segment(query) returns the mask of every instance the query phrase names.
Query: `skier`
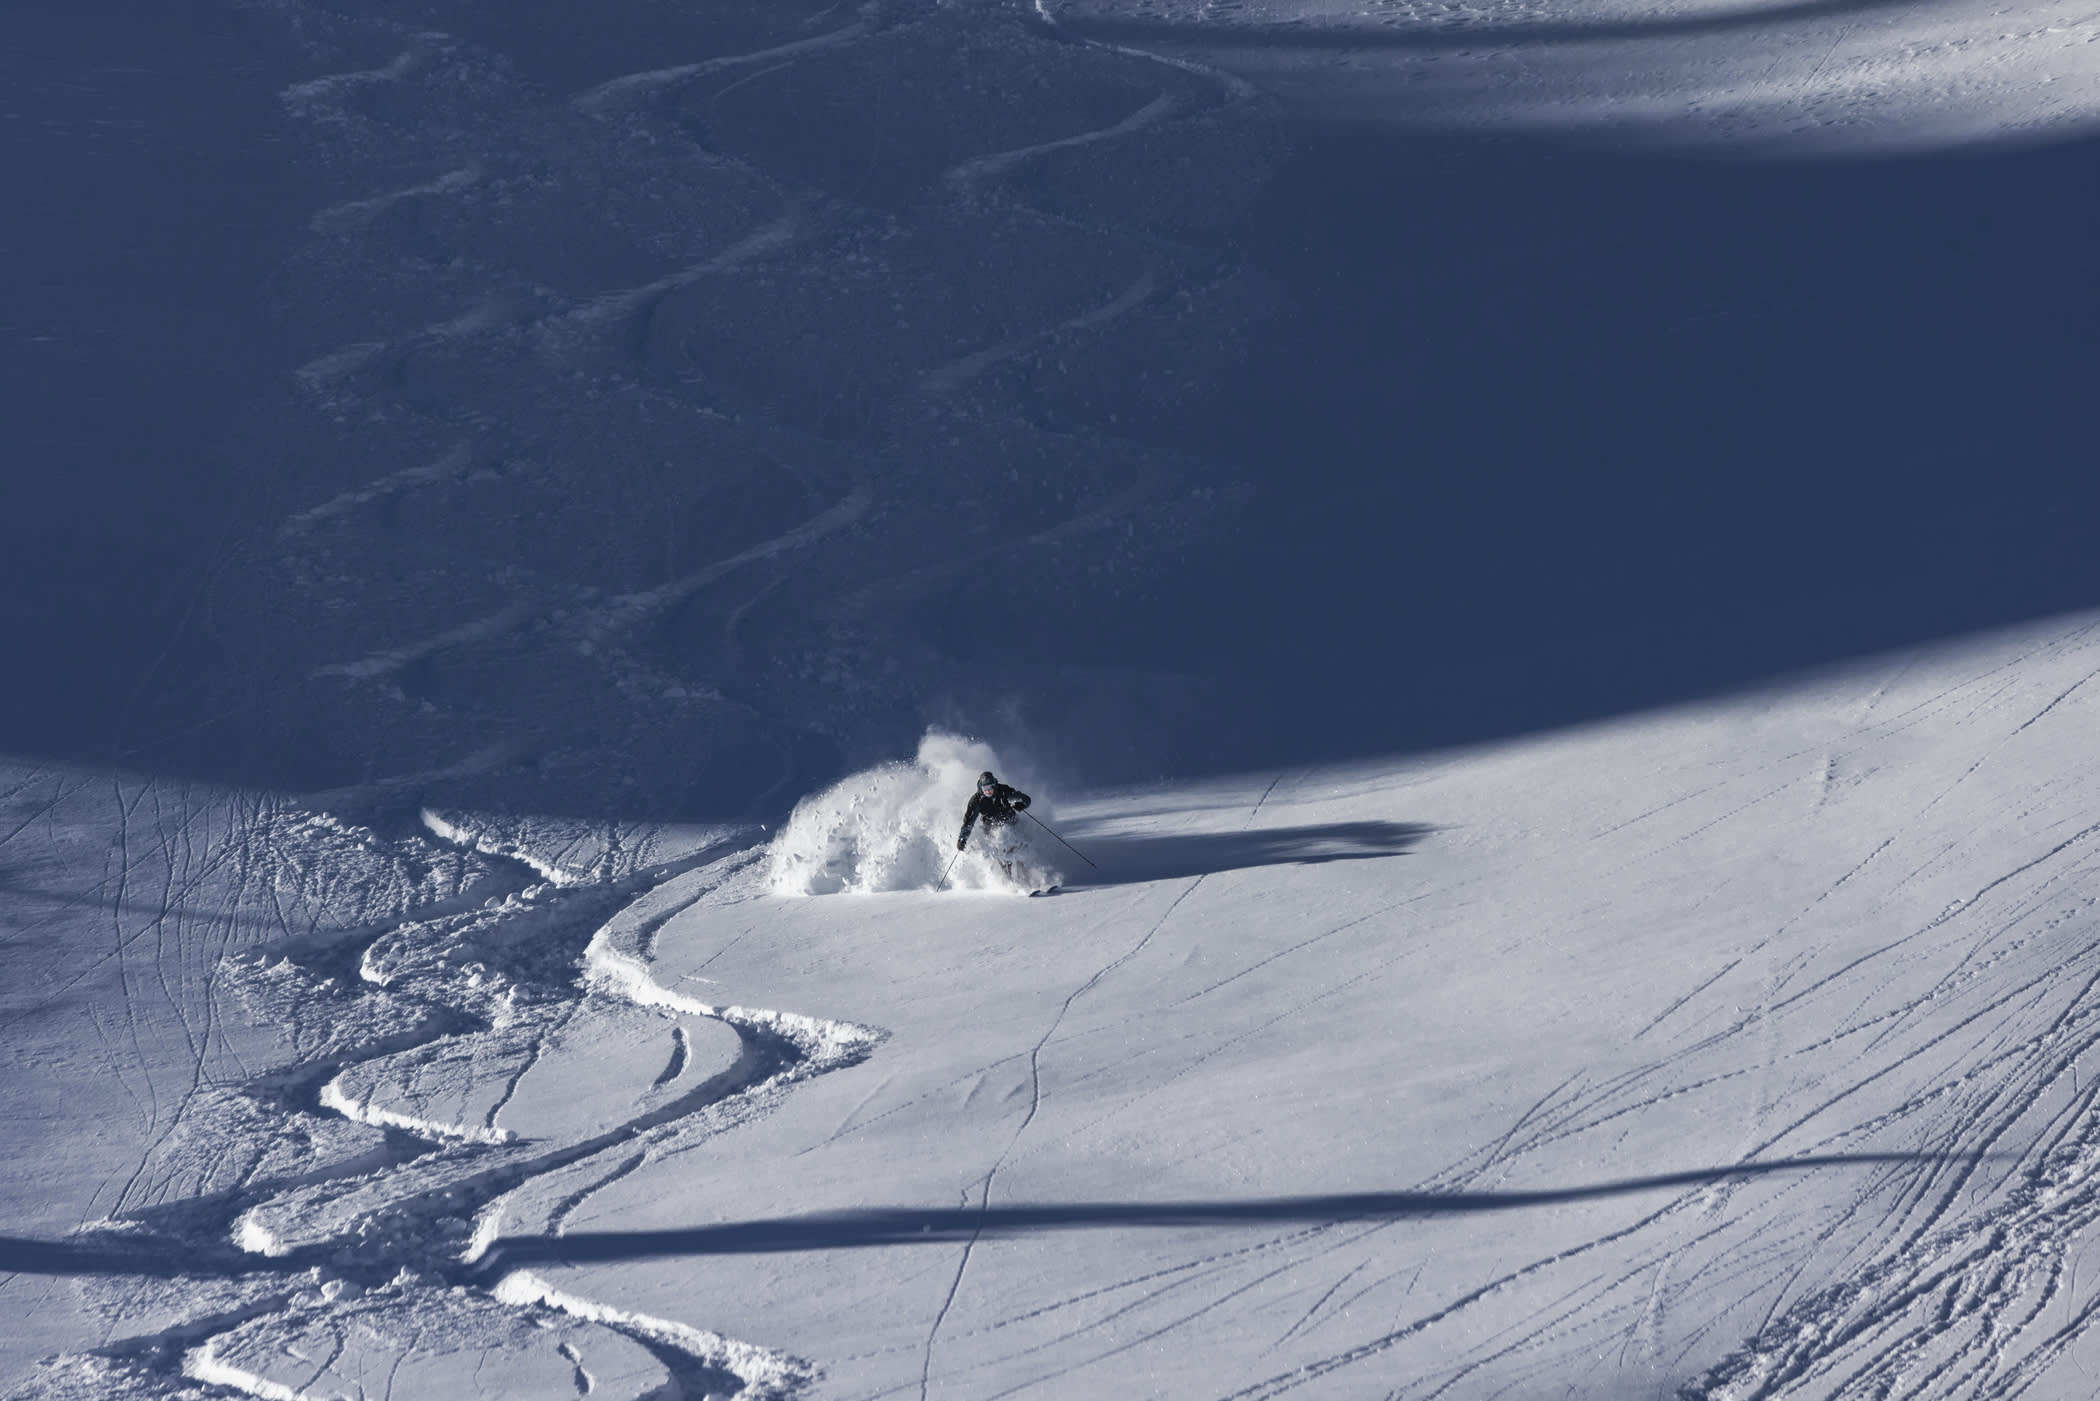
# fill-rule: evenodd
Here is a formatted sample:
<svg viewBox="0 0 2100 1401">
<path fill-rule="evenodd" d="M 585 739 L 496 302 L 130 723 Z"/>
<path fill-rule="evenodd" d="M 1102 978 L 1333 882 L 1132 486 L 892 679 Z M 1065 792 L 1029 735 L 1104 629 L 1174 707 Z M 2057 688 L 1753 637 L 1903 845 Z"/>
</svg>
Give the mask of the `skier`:
<svg viewBox="0 0 2100 1401">
<path fill-rule="evenodd" d="M 1028 795 L 998 781 L 992 772 L 984 771 L 979 777 L 976 791 L 967 805 L 957 845 L 958 852 L 965 850 L 975 824 L 982 818 L 989 838 L 998 843 L 996 859 L 1004 872 L 1011 877 L 1016 838 L 1005 830 L 1010 828 L 1018 815 L 1029 807 L 1031 800 Z"/>
</svg>

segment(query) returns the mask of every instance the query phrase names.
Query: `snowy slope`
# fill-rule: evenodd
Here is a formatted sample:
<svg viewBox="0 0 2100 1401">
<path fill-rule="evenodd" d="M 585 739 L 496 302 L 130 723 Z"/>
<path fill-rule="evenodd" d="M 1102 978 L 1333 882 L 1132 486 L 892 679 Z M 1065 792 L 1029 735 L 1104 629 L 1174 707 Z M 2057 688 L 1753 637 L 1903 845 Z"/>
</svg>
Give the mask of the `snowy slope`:
<svg viewBox="0 0 2100 1401">
<path fill-rule="evenodd" d="M 1455 758 L 1125 795 L 1067 809 L 1075 839 L 1130 869 L 1054 900 L 947 910 L 921 896 L 696 906 L 657 936 L 663 977 L 690 970 L 828 1015 L 870 1015 L 892 1034 L 877 1056 L 810 1089 L 740 1143 L 723 1140 L 624 1177 L 566 1220 L 582 1262 L 556 1280 L 646 1309 L 667 1306 L 703 1267 L 730 1327 L 829 1361 L 829 1394 L 1339 1395 L 1853 1394 L 1900 1377 L 1921 1395 L 2009 1394 L 2060 1365 L 2041 1394 L 2071 1394 L 2084 1316 L 2075 1236 L 2091 1218 L 2089 1091 L 2075 1067 L 2091 1040 L 2093 691 L 2100 655 L 2087 621 L 1924 660 L 1901 659 L 1793 691 Z M 708 1229 L 817 1211 L 837 1214 L 811 1229 L 774 1227 L 781 1255 L 712 1254 Z M 929 1209 L 927 1243 L 869 1207 Z"/>
<path fill-rule="evenodd" d="M 2081 1268 L 2081 1232 L 2100 1208 L 2084 1053 L 2093 1040 L 2099 622 L 2081 617 L 1860 665 L 1755 694 L 1481 750 L 1058 798 L 1056 824 L 1099 868 L 1035 847 L 1068 878 L 1053 898 L 909 888 L 921 854 L 952 853 L 953 776 L 983 754 L 931 739 L 920 763 L 847 781 L 779 833 L 605 829 L 428 813 L 422 832 L 377 833 L 275 801 L 47 770 L 10 781 L 8 1057 L 10 1365 L 55 1353 L 18 1395 L 264 1395 L 555 1395 L 725 1391 L 822 1396 L 1706 1395 L 2081 1395 L 2095 1271 Z M 871 891 L 800 895 L 792 854 L 814 837 Z M 83 882 L 78 852 L 108 843 L 110 863 Z"/>
<path fill-rule="evenodd" d="M 929 722 L 1037 750 L 1099 783 L 1343 758 L 1504 736 L 1721 690 L 1811 665 L 2093 605 L 2100 575 L 2076 522 L 2100 508 L 2084 451 L 2092 321 L 2094 25 L 2074 0 L 2035 4 L 1420 4 L 743 0 L 265 0 L 121 1 L 128 28 L 43 5 L 10 31 L 5 70 L 22 96 L 0 150 L 38 199 L 11 203 L 8 245 L 33 270 L 5 345 L 12 508 L 42 523 L 9 556 L 0 641 L 37 685 L 0 688 L 0 749 L 280 791 L 364 787 L 363 801 L 689 820 L 765 820 L 814 786 L 908 749 Z M 1297 678 L 1368 636 L 1357 687 L 1319 693 Z"/>
<path fill-rule="evenodd" d="M 0 1390 L 21 1397 L 1614 1397 L 2091 1396 L 2092 1071 L 2099 636 L 2090 454 L 2095 24 L 2077 4 L 1435 4 L 552 0 L 127 1 L 125 24 L 38 5 L 9 20 L 6 242 L 27 272 L 1 341 L 10 514 L 0 784 Z M 961 800 L 987 765 L 1038 796 L 1019 865 L 1028 900 L 998 870 L 992 833 L 953 861 Z"/>
</svg>

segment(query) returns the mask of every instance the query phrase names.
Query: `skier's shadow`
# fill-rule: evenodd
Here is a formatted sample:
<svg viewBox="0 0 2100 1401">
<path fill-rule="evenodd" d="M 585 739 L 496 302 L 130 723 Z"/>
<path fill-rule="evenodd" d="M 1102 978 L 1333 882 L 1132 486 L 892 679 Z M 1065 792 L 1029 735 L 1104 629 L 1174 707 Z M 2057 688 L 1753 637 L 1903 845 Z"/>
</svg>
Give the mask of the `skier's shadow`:
<svg viewBox="0 0 2100 1401">
<path fill-rule="evenodd" d="M 1285 864 L 1311 864 L 1390 857 L 1404 854 L 1434 830 L 1426 825 L 1379 820 L 1366 820 L 1221 833 L 1075 836 L 1076 844 L 1095 865 L 1090 868 L 1065 859 L 1068 885 L 1110 885 L 1183 878 L 1246 868 Z"/>
</svg>

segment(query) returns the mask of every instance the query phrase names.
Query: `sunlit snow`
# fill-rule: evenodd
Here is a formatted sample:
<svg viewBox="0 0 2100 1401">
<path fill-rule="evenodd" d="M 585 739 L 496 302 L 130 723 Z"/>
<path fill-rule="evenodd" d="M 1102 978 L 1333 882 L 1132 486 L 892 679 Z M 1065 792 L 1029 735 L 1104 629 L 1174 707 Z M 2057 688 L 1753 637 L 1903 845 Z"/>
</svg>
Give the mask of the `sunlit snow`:
<svg viewBox="0 0 2100 1401">
<path fill-rule="evenodd" d="M 587 878 L 544 881 L 577 832 L 512 820 L 504 844 L 459 816 L 435 835 L 387 837 L 251 797 L 17 765 L 7 796 L 18 950 L 56 940 L 74 954 L 21 963 L 9 1016 L 18 1234 L 5 1245 L 20 1314 L 59 1337 L 33 1391 L 177 1393 L 185 1377 L 263 1396 L 347 1396 L 391 1373 L 411 1392 L 504 1395 L 653 1394 L 666 1378 L 760 1395 L 1041 1395 L 1534 1394 L 1848 1395 L 1904 1377 L 1918 1395 L 2067 1394 L 2086 1347 L 2080 1242 L 2100 1209 L 2084 1052 L 2093 1046 L 2092 796 L 2100 624 L 2081 617 L 1868 663 L 1737 698 L 1464 753 L 1059 797 L 1060 831 L 1100 863 L 1048 900 L 995 900 L 893 880 L 879 892 L 783 893 L 778 859 L 802 835 L 603 833 Z M 937 815 L 931 775 L 985 762 L 985 750 L 935 736 L 918 759 L 841 785 Z"/>
</svg>

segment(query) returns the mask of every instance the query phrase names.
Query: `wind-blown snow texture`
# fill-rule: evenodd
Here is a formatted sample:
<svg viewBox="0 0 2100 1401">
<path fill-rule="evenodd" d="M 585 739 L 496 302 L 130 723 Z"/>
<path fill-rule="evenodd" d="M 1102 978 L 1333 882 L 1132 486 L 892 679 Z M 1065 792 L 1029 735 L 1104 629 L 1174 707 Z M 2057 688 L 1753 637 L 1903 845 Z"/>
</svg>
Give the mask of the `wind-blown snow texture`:
<svg viewBox="0 0 2100 1401">
<path fill-rule="evenodd" d="M 1055 839 L 1038 835 L 1056 815 L 1048 803 L 1034 803 L 1023 818 L 1003 830 L 980 823 L 972 846 L 960 855 L 955 848 L 963 811 L 980 772 L 1000 770 L 998 757 L 987 744 L 929 731 L 913 762 L 892 764 L 852 776 L 798 804 L 784 829 L 771 844 L 768 868 L 771 889 L 778 895 L 865 894 L 889 891 L 942 889 L 1025 891 L 1055 885 L 1061 877 L 1042 849 Z"/>
<path fill-rule="evenodd" d="M 1302 1397 L 2085 1398 L 2100 1355 L 2095 1100 L 2100 633 L 2092 453 L 2095 31 L 2075 5 L 1332 5 L 556 0 L 120 0 L 16 6 L 1 47 L 7 402 L 0 768 L 0 1392 L 25 1397 Z M 1014 877 L 986 832 L 953 862 L 961 808 L 983 766 L 1031 792 L 1083 859 L 1032 824 Z M 1063 875 L 1054 900 L 984 898 Z"/>
</svg>

